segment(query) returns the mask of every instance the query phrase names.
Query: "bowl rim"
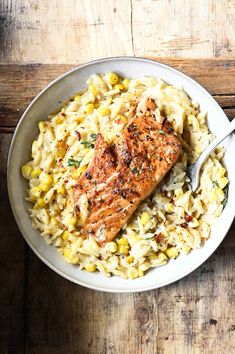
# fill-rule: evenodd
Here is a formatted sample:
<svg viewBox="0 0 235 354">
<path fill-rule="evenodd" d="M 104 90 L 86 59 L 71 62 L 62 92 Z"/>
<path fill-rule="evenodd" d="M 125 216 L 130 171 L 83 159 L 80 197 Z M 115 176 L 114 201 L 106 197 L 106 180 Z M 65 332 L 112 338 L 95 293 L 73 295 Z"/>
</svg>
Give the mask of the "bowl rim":
<svg viewBox="0 0 235 354">
<path fill-rule="evenodd" d="M 129 61 L 142 62 L 156 64 L 171 71 L 189 81 L 194 85 L 196 85 L 208 99 L 210 99 L 224 117 L 229 121 L 228 118 L 220 106 L 210 93 L 206 90 L 204 86 L 183 72 L 168 65 L 153 59 L 133 56 L 116 56 L 112 57 L 107 57 L 94 60 L 85 63 L 74 67 L 56 78 L 44 87 L 34 98 L 27 107 L 18 122 L 13 135 L 8 154 L 7 163 L 7 186 L 10 203 L 14 218 L 21 233 L 24 239 L 33 252 L 37 255 L 39 259 L 51 269 L 64 278 L 74 283 L 93 290 L 112 293 L 134 293 L 147 291 L 157 289 L 171 284 L 185 277 L 201 266 L 204 262 L 208 260 L 215 251 L 220 245 L 226 236 L 233 222 L 235 216 L 234 212 L 227 221 L 226 226 L 223 230 L 223 236 L 218 244 L 215 244 L 208 254 L 204 257 L 200 263 L 181 271 L 179 275 L 165 281 L 164 280 L 155 285 L 151 285 L 140 288 L 142 289 L 136 288 L 130 289 L 110 289 L 109 287 L 93 285 L 76 279 L 60 270 L 44 257 L 42 253 L 38 251 L 24 231 L 19 220 L 13 200 L 11 189 L 9 173 L 12 151 L 17 137 L 18 131 L 29 111 L 34 104 L 48 89 L 61 80 L 76 71 L 96 64 L 100 64 L 104 62 L 121 61 Z"/>
</svg>

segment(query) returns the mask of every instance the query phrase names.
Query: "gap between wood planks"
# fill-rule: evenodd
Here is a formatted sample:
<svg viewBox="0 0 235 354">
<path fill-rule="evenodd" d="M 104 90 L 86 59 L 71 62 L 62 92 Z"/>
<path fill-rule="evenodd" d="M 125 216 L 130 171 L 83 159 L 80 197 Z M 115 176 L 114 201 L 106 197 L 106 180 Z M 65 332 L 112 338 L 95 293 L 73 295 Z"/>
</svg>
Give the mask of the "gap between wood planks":
<svg viewBox="0 0 235 354">
<path fill-rule="evenodd" d="M 67 64 L 0 64 L 0 132 L 5 133 L 12 133 L 25 109 L 35 96 L 50 82 L 74 66 Z M 230 120 L 235 116 L 235 59 L 191 59 L 169 58 L 152 58 L 176 68 L 194 78 L 206 88 L 213 96 L 224 110 Z"/>
</svg>

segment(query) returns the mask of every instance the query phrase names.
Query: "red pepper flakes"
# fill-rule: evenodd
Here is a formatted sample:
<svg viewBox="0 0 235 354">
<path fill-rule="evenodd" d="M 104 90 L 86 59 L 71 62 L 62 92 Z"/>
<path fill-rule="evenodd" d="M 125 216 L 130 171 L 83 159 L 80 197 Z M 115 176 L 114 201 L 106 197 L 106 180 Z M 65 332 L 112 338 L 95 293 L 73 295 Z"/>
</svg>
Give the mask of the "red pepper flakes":
<svg viewBox="0 0 235 354">
<path fill-rule="evenodd" d="M 186 213 L 185 214 L 185 220 L 187 223 L 192 221 L 193 219 L 194 218 L 190 215 Z"/>
<path fill-rule="evenodd" d="M 162 191 L 162 195 L 163 197 L 167 197 L 167 193 L 169 192 L 166 191 Z"/>
<path fill-rule="evenodd" d="M 81 139 L 81 135 L 79 131 L 75 131 L 78 141 L 82 140 Z"/>
<path fill-rule="evenodd" d="M 188 226 L 187 222 L 183 223 L 180 225 L 180 226 L 184 228 L 187 228 Z"/>
<path fill-rule="evenodd" d="M 163 237 L 164 237 L 162 233 L 159 233 L 159 234 L 155 236 L 155 239 L 157 243 L 160 243 L 162 241 Z"/>
</svg>

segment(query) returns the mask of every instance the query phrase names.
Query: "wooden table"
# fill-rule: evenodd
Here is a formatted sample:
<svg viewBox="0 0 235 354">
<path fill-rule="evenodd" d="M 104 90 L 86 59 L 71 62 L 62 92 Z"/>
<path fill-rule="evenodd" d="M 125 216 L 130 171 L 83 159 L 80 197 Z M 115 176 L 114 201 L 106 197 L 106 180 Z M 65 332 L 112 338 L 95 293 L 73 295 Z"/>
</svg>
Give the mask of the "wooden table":
<svg viewBox="0 0 235 354">
<path fill-rule="evenodd" d="M 235 353 L 235 224 L 231 229 L 225 240 L 212 257 L 198 269 L 184 279 L 164 288 L 139 294 L 110 294 L 92 291 L 70 283 L 46 267 L 29 249 L 25 244 L 15 223 L 9 205 L 6 187 L 6 159 L 13 132 L 22 113 L 32 98 L 50 81 L 74 65 L 95 58 L 114 55 L 130 55 L 161 56 L 158 60 L 170 64 L 195 78 L 208 89 L 223 108 L 230 119 L 235 116 L 235 70 L 234 1 L 166 1 L 110 0 L 48 1 L 4 0 L 0 12 L 0 91 L 0 228 L 1 237 L 0 258 L 1 265 L 0 282 L 0 353 L 54 354 L 91 353 L 105 354 L 170 354 Z M 169 56 L 183 57 L 177 59 Z"/>
</svg>

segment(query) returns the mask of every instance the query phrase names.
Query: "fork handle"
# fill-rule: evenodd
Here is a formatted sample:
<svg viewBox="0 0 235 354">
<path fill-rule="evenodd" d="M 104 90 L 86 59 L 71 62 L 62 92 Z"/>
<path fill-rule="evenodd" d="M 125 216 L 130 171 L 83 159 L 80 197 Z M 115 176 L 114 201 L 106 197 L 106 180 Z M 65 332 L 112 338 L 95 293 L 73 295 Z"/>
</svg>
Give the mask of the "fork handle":
<svg viewBox="0 0 235 354">
<path fill-rule="evenodd" d="M 230 125 L 225 126 L 224 131 L 218 137 L 214 139 L 202 153 L 196 162 L 198 164 L 202 164 L 205 160 L 215 148 L 218 145 L 228 136 L 235 130 L 235 118 L 228 124 Z"/>
</svg>

